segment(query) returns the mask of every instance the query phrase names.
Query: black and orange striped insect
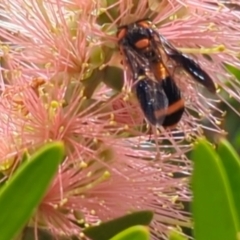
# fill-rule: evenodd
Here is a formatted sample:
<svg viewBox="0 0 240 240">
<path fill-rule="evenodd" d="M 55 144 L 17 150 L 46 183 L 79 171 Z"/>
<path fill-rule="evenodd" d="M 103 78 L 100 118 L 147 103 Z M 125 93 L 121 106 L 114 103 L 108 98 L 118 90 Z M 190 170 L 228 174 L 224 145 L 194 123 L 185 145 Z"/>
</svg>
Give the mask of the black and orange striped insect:
<svg viewBox="0 0 240 240">
<path fill-rule="evenodd" d="M 126 25 L 118 27 L 117 37 L 120 50 L 131 73 L 134 82 L 133 89 L 135 91 L 138 101 L 146 119 L 153 125 L 166 127 L 166 128 L 175 126 L 180 120 L 184 112 L 184 101 L 181 95 L 181 92 L 173 78 L 173 74 L 176 68 L 180 68 L 187 73 L 197 82 L 207 88 L 210 92 L 214 93 L 217 91 L 213 81 L 209 75 L 192 59 L 178 50 L 156 31 L 154 29 L 152 23 L 148 20 L 139 20 L 139 21 Z"/>
</svg>

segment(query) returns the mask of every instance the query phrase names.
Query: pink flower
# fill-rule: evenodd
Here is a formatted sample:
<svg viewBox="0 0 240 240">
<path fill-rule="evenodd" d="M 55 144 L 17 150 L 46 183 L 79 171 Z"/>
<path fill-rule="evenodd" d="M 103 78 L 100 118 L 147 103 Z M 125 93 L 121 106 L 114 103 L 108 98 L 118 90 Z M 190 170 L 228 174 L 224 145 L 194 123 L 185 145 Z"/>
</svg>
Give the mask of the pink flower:
<svg viewBox="0 0 240 240">
<path fill-rule="evenodd" d="M 147 209 L 155 211 L 155 219 L 151 226 L 152 231 L 155 236 L 166 235 L 170 225 L 174 227 L 177 223 L 183 226 L 190 226 L 188 217 L 178 209 L 180 201 L 190 201 L 190 194 L 187 188 L 187 183 L 184 179 L 172 178 L 175 173 L 183 173 L 188 176 L 191 169 L 185 157 L 180 158 L 179 153 L 167 145 L 163 145 L 160 153 L 161 161 L 156 161 L 155 144 L 146 145 L 147 135 L 136 129 L 132 129 L 120 119 L 112 119 L 111 116 L 119 112 L 119 108 L 113 109 L 116 101 L 122 102 L 120 97 L 108 99 L 104 102 L 97 101 L 84 109 L 86 99 L 79 94 L 79 85 L 70 89 L 70 80 L 66 76 L 61 78 L 61 84 L 56 81 L 34 79 L 32 84 L 28 84 L 17 87 L 17 80 L 14 85 L 9 85 L 2 96 L 0 107 L 2 116 L 7 116 L 6 121 L 1 120 L 1 139 L 5 139 L 11 148 L 1 148 L 1 167 L 6 173 L 6 178 L 11 177 L 12 172 L 16 167 L 27 148 L 29 155 L 46 142 L 57 140 L 62 140 L 65 144 L 67 155 L 65 160 L 59 168 L 59 172 L 33 219 L 35 227 L 44 227 L 56 235 L 63 234 L 67 236 L 74 234 L 81 235 L 81 228 L 76 222 L 85 226 L 92 225 L 120 216 L 134 210 Z M 179 143 L 178 147 L 182 154 L 190 149 L 190 146 Z M 121 110 L 129 117 L 128 110 L 129 106 L 122 105 Z M 157 140 L 164 140 L 164 135 Z M 25 81 L 20 77 L 19 82 Z M 42 83 L 37 86 L 36 82 Z M 141 146 L 144 142 L 146 146 Z"/>
<path fill-rule="evenodd" d="M 160 236 L 167 232 L 170 225 L 174 226 L 177 222 L 182 225 L 189 226 L 188 217 L 181 213 L 180 206 L 177 202 L 189 200 L 190 194 L 184 183 L 171 177 L 167 171 L 171 169 L 171 164 L 162 171 L 154 167 L 150 167 L 147 162 L 136 156 L 136 151 L 132 151 L 128 148 L 124 149 L 121 147 L 118 149 L 111 149 L 116 155 L 109 164 L 112 170 L 102 166 L 97 162 L 93 162 L 91 167 L 87 164 L 81 166 L 76 164 L 75 168 L 70 169 L 66 166 L 56 180 L 40 207 L 37 215 L 38 219 L 45 223 L 54 233 L 58 233 L 60 228 L 66 235 L 79 234 L 80 230 L 74 222 L 85 224 L 85 226 L 98 224 L 103 221 L 109 220 L 127 213 L 130 211 L 144 209 L 150 209 L 155 211 L 155 219 L 152 224 L 152 231 L 156 236 Z M 150 152 L 142 152 L 145 158 Z M 125 150 L 127 154 L 120 154 Z M 58 222 L 58 227 L 54 222 Z M 164 223 L 168 222 L 169 226 Z M 125 156 L 128 154 L 133 156 Z"/>
<path fill-rule="evenodd" d="M 1 46 L 1 54 L 5 64 L 1 66 L 0 136 L 7 143 L 1 144 L 0 157 L 0 170 L 5 172 L 5 178 L 9 178 L 26 150 L 30 155 L 46 142 L 60 140 L 64 142 L 67 154 L 52 185 L 33 218 L 36 228 L 43 227 L 57 235 L 81 235 L 82 225 L 93 225 L 125 214 L 129 211 L 144 209 L 152 209 L 156 214 L 150 227 L 153 239 L 167 238 L 169 226 L 191 226 L 189 217 L 179 203 L 191 200 L 186 178 L 191 172 L 191 165 L 185 154 L 192 149 L 192 142 L 201 135 L 205 127 L 201 121 L 204 117 L 212 123 L 210 130 L 223 133 L 218 123 L 222 120 L 213 114 L 211 110 L 224 114 L 217 106 L 218 99 L 223 99 L 222 95 L 212 96 L 208 95 L 187 76 L 176 75 L 176 81 L 182 92 L 188 109 L 176 129 L 169 131 L 152 129 L 145 124 L 144 117 L 133 95 L 129 90 L 133 86 L 125 67 L 123 72 L 124 86 L 121 92 L 116 86 L 123 79 L 117 73 L 110 77 L 106 70 L 122 69 L 115 33 L 117 26 L 135 21 L 146 16 L 150 17 L 164 36 L 183 52 L 191 54 L 212 77 L 222 90 L 239 100 L 239 85 L 226 70 L 224 63 L 230 63 L 235 66 L 239 65 L 236 54 L 239 50 L 239 19 L 235 11 L 225 6 L 219 7 L 216 1 L 186 1 L 168 0 L 157 2 L 144 0 L 136 6 L 133 1 L 117 1 L 108 6 L 99 1 L 67 1 L 63 0 L 41 1 L 3 0 L 0 4 L 2 20 L 0 24 L 0 34 L 5 41 Z M 211 62 L 202 54 L 208 54 L 212 58 Z M 148 2 L 155 2 L 149 10 Z M 174 177 L 179 173 L 185 177 Z"/>
</svg>

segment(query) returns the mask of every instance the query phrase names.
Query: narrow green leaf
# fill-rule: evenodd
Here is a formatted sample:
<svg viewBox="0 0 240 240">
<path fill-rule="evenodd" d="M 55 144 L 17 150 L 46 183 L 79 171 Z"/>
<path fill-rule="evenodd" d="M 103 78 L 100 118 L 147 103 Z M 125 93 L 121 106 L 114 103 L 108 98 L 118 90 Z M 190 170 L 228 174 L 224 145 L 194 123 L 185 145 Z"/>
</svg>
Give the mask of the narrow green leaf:
<svg viewBox="0 0 240 240">
<path fill-rule="evenodd" d="M 119 233 L 110 240 L 148 240 L 150 239 L 150 235 L 148 229 L 146 227 L 140 226 L 133 226 Z"/>
<path fill-rule="evenodd" d="M 153 212 L 149 211 L 138 211 L 140 212 L 135 212 L 131 214 L 106 222 L 103 223 L 98 226 L 90 227 L 84 230 L 85 235 L 93 240 L 108 240 L 120 232 L 130 227 L 137 225 L 148 225 L 151 221 L 153 217 Z"/>
<path fill-rule="evenodd" d="M 8 182 L 0 189 L 0 207 L 1 211 L 0 218 L 0 240 L 9 240 L 14 238 L 31 217 L 44 195 L 52 179 L 58 168 L 58 166 L 63 157 L 64 152 L 62 143 L 56 142 L 58 143 L 49 143 L 38 151 L 27 161 L 23 163 Z"/>
<path fill-rule="evenodd" d="M 194 196 L 192 205 L 194 221 L 194 228 L 196 240 L 232 240 L 236 239 L 238 227 L 238 223 L 236 214 L 234 211 L 234 204 L 226 174 L 219 158 L 215 151 L 210 146 L 205 140 L 200 140 L 193 151 L 192 158 L 194 161 L 194 169 L 192 179 L 193 196 Z"/>
<path fill-rule="evenodd" d="M 187 238 L 179 233 L 175 231 L 171 231 L 171 233 L 169 235 L 169 240 L 188 240 L 188 238 Z"/>
<path fill-rule="evenodd" d="M 18 240 L 36 240 L 36 232 L 34 228 L 35 227 L 25 227 L 23 231 L 22 230 L 22 235 L 20 239 L 15 239 Z M 49 232 L 47 230 L 41 229 L 39 228 L 37 232 L 37 240 L 56 240 L 56 236 L 54 236 Z M 59 237 L 58 240 L 66 240 L 68 239 L 63 239 Z M 69 237 L 68 240 L 70 240 Z"/>
<path fill-rule="evenodd" d="M 226 67 L 228 71 L 234 75 L 239 81 L 240 79 L 240 69 L 237 68 L 232 65 L 229 64 L 225 64 Z"/>
<path fill-rule="evenodd" d="M 223 165 L 229 181 L 231 193 L 232 194 L 235 205 L 236 212 L 238 216 L 238 230 L 240 230 L 240 202 L 240 160 L 238 155 L 236 152 L 227 140 L 222 139 L 217 149 L 217 151 L 220 157 L 221 157 L 221 161 Z"/>
</svg>

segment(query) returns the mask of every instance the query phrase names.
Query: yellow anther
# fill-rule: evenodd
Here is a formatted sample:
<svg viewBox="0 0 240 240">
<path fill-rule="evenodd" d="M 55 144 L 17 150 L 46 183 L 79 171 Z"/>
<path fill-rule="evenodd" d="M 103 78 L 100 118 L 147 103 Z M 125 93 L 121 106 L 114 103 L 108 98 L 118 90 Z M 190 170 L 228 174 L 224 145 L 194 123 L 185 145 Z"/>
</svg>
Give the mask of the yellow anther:
<svg viewBox="0 0 240 240">
<path fill-rule="evenodd" d="M 105 179 L 108 179 L 111 175 L 109 171 L 105 171 L 103 175 L 104 180 Z"/>
<path fill-rule="evenodd" d="M 111 121 L 108 123 L 112 126 L 115 126 L 116 124 L 116 122 L 115 121 Z"/>
<path fill-rule="evenodd" d="M 86 162 L 82 161 L 80 164 L 81 169 L 82 168 L 86 168 L 88 166 Z"/>
</svg>

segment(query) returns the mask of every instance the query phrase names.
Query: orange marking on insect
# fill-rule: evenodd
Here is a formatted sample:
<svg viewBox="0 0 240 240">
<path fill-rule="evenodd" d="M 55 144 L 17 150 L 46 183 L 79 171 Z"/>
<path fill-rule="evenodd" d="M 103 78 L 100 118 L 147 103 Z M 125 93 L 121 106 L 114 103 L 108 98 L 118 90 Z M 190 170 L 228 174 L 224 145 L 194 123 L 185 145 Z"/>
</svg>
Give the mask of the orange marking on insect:
<svg viewBox="0 0 240 240">
<path fill-rule="evenodd" d="M 163 109 L 155 111 L 154 115 L 155 115 L 156 118 L 163 117 L 161 116 L 169 115 L 174 113 L 180 109 L 184 107 L 184 101 L 185 100 L 181 99 L 171 105 L 166 109 Z"/>
<path fill-rule="evenodd" d="M 136 42 L 135 45 L 136 48 L 141 49 L 148 47 L 150 42 L 149 39 L 145 38 L 147 39 L 143 39 Z"/>
<path fill-rule="evenodd" d="M 158 80 L 162 80 L 161 79 L 163 80 L 169 76 L 168 70 L 166 68 L 162 63 L 158 63 L 153 65 L 153 70 L 154 74 Z"/>
<path fill-rule="evenodd" d="M 151 25 L 147 22 L 145 21 L 141 21 L 137 23 L 138 25 L 145 28 L 149 28 L 150 26 Z"/>
<path fill-rule="evenodd" d="M 179 100 L 173 104 L 168 107 L 167 111 L 167 115 L 169 115 L 175 112 L 184 107 L 184 101 L 185 100 L 181 99 Z"/>
<path fill-rule="evenodd" d="M 121 30 L 120 28 L 117 34 L 117 37 L 118 41 L 122 40 L 126 35 L 127 29 L 126 28 L 122 28 Z"/>
</svg>

